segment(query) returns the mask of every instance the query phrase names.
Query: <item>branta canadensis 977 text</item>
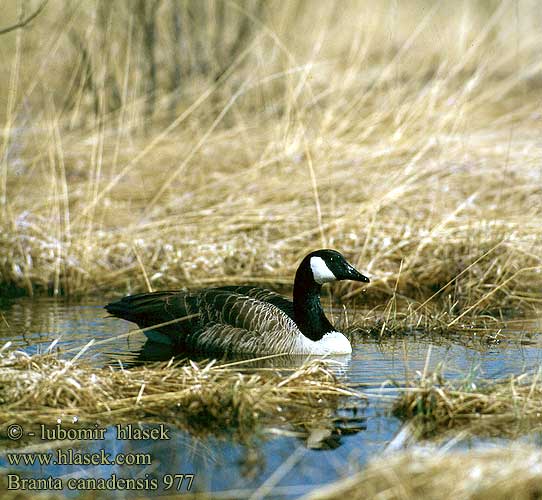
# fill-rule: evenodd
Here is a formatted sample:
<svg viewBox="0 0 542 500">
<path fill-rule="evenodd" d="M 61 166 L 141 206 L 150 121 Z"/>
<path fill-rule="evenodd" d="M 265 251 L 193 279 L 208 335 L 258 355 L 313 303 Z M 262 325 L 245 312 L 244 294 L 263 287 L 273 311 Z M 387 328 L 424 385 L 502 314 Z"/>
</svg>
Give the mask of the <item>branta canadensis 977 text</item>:
<svg viewBox="0 0 542 500">
<path fill-rule="evenodd" d="M 195 291 L 162 291 L 128 296 L 107 305 L 105 309 L 112 315 L 135 323 L 142 329 L 184 317 L 188 319 L 144 331 L 150 340 L 172 345 L 175 349 L 218 354 L 270 354 L 274 353 L 297 354 L 347 354 L 352 351 L 350 343 L 343 334 L 335 330 L 326 317 L 320 303 L 320 291 L 324 283 L 340 280 L 350 280 L 368 283 L 369 279 L 351 266 L 339 252 L 327 249 L 313 251 L 303 259 L 296 272 L 292 301 L 272 291 L 252 286 L 225 286 Z"/>
</svg>

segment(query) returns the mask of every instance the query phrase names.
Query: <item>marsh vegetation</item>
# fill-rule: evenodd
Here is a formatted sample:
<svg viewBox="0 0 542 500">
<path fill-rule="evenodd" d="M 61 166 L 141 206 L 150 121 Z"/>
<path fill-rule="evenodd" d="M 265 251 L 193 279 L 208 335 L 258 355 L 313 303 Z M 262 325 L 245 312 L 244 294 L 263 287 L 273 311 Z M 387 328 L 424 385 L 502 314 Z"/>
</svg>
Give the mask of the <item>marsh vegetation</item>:
<svg viewBox="0 0 542 500">
<path fill-rule="evenodd" d="M 363 400 L 364 395 L 341 384 L 331 369 L 318 359 L 303 365 L 298 369 L 278 371 L 250 368 L 251 362 L 218 363 L 214 360 L 204 363 L 167 362 L 124 370 L 121 366 L 100 370 L 79 360 L 81 350 L 69 360 L 60 359 L 54 352 L 31 356 L 8 348 L 3 350 L 0 359 L 0 382 L 2 389 L 0 404 L 0 426 L 15 423 L 23 424 L 28 428 L 38 422 L 63 422 L 64 426 L 77 427 L 99 421 L 102 426 L 130 422 L 167 423 L 201 436 L 212 434 L 227 436 L 234 432 L 239 440 L 249 441 L 263 425 L 289 429 L 296 427 L 300 437 L 308 437 L 312 428 L 333 430 L 334 412 L 342 395 Z"/>
</svg>

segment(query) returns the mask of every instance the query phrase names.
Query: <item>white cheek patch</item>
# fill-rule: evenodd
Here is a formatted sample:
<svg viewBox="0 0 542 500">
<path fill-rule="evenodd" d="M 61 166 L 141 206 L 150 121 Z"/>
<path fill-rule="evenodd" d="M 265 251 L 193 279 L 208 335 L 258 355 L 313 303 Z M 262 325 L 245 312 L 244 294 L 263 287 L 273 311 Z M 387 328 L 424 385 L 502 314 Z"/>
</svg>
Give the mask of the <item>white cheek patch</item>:
<svg viewBox="0 0 542 500">
<path fill-rule="evenodd" d="M 310 264 L 313 276 L 314 281 L 320 285 L 328 282 L 337 281 L 336 277 L 333 273 L 328 267 L 323 259 L 319 257 L 311 257 Z"/>
</svg>

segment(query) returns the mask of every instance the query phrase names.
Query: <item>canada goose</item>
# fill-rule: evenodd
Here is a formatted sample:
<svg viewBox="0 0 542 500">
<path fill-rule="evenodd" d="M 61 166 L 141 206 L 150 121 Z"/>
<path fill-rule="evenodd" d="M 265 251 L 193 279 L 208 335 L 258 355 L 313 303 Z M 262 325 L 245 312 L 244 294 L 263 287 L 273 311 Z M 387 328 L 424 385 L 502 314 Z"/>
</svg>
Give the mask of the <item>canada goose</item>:
<svg viewBox="0 0 542 500">
<path fill-rule="evenodd" d="M 340 280 L 350 280 L 368 283 L 369 279 L 352 267 L 338 251 L 324 249 L 311 252 L 303 259 L 296 272 L 293 293 L 293 301 L 269 290 L 250 286 L 225 286 L 193 292 L 177 291 L 163 291 L 127 296 L 104 307 L 112 315 L 135 323 L 141 328 L 147 328 L 179 318 L 179 322 L 144 331 L 150 340 L 172 345 L 177 350 L 188 350 L 207 353 L 266 354 L 278 353 L 297 354 L 347 354 L 353 352 L 350 343 L 343 334 L 335 330 L 326 317 L 320 303 L 320 291 L 324 283 Z"/>
</svg>

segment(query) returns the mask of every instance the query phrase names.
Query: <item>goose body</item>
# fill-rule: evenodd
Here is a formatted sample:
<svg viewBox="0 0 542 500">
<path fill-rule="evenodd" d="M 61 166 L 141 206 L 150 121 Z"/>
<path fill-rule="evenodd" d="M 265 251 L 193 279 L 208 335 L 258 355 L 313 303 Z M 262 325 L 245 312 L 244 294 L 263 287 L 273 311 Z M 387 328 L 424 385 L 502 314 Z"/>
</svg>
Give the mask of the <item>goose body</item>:
<svg viewBox="0 0 542 500">
<path fill-rule="evenodd" d="M 321 286 L 328 282 L 346 279 L 363 282 L 370 282 L 367 278 L 351 266 L 339 252 L 325 249 L 310 253 L 302 261 L 297 270 L 294 283 L 293 301 L 269 290 L 250 286 L 224 286 L 192 292 L 176 291 L 164 291 L 139 294 L 125 297 L 104 307 L 112 315 L 135 323 L 141 328 L 149 329 L 145 331 L 149 340 L 169 344 L 177 350 L 185 350 L 213 354 L 251 354 L 260 355 L 277 353 L 322 355 L 329 354 L 349 354 L 352 349 L 349 341 L 343 334 L 335 330 L 326 317 L 320 303 Z M 164 323 L 170 323 L 154 328 L 149 328 Z"/>
</svg>

